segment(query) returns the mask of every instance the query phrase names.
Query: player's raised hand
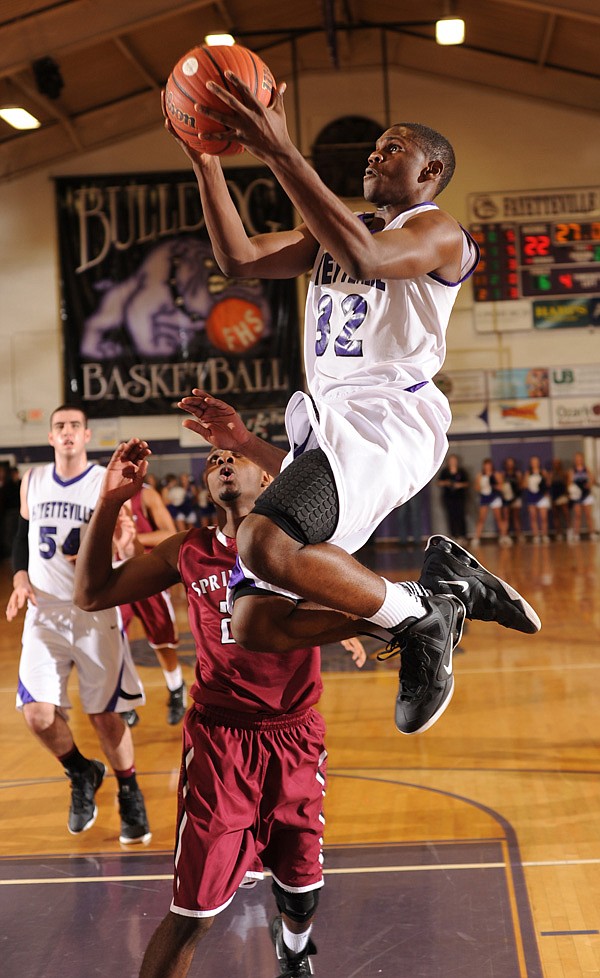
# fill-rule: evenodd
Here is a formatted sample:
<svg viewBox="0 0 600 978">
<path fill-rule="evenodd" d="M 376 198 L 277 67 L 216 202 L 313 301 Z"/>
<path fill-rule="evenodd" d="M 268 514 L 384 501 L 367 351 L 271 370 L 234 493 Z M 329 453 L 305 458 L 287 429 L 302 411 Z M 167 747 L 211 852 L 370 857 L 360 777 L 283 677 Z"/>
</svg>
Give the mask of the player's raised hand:
<svg viewBox="0 0 600 978">
<path fill-rule="evenodd" d="M 210 155 L 201 151 L 200 148 L 195 149 L 181 139 L 171 124 L 166 108 L 165 99 L 165 91 L 161 90 L 161 105 L 165 121 L 164 125 L 167 132 L 174 138 L 188 158 L 193 164 L 202 167 L 220 166 L 218 157 Z"/>
<path fill-rule="evenodd" d="M 352 659 L 357 668 L 362 668 L 367 660 L 367 653 L 362 643 L 358 637 L 354 637 L 340 641 L 342 645 L 352 656 Z"/>
<path fill-rule="evenodd" d="M 273 88 L 270 105 L 266 106 L 255 96 L 248 86 L 232 70 L 226 70 L 224 74 L 229 87 L 236 90 L 233 92 L 211 80 L 207 81 L 206 86 L 208 90 L 222 100 L 227 109 L 226 115 L 199 102 L 196 107 L 202 114 L 223 124 L 222 132 L 201 133 L 201 138 L 206 141 L 217 138 L 232 138 L 238 141 L 259 159 L 267 160 L 274 154 L 293 146 L 288 130 L 283 101 L 286 85 L 285 81 Z"/>
<path fill-rule="evenodd" d="M 192 418 L 187 418 L 182 422 L 183 426 L 198 433 L 216 448 L 244 453 L 244 447 L 250 439 L 250 433 L 239 415 L 232 406 L 200 389 L 193 389 L 191 396 L 186 396 L 178 403 L 178 407 L 190 414 Z"/>
<path fill-rule="evenodd" d="M 140 555 L 144 552 L 143 547 L 140 543 L 137 536 L 136 518 L 132 512 L 130 506 L 124 504 L 119 511 L 113 535 L 113 550 L 115 559 L 121 561 L 131 557 Z"/>
<path fill-rule="evenodd" d="M 101 490 L 101 498 L 121 505 L 130 499 L 142 488 L 148 465 L 147 459 L 151 452 L 148 443 L 135 437 L 126 442 L 120 443 L 114 453 L 107 467 Z"/>
</svg>

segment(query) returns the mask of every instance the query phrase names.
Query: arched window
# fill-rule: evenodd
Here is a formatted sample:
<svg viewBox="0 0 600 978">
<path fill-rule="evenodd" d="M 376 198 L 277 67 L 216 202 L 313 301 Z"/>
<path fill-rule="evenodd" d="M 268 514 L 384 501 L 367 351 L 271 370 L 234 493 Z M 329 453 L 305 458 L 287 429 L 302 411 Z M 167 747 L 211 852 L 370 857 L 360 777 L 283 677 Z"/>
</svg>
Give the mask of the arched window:
<svg viewBox="0 0 600 978">
<path fill-rule="evenodd" d="M 340 197 L 361 198 L 363 194 L 363 176 L 368 157 L 384 128 L 381 124 L 362 116 L 344 116 L 330 123 L 321 130 L 314 142 L 312 156 L 315 170 L 328 188 Z"/>
</svg>

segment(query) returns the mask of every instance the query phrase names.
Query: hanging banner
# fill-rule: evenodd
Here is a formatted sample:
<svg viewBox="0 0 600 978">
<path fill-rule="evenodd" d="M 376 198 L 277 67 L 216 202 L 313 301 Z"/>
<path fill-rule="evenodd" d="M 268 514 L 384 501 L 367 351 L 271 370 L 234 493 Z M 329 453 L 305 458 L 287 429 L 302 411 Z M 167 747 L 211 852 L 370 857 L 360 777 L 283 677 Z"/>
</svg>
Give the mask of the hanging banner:
<svg viewBox="0 0 600 978">
<path fill-rule="evenodd" d="M 176 403 L 196 386 L 225 399 L 243 411 L 283 406 L 292 391 L 302 386 L 299 334 L 295 280 L 232 279 L 223 275 L 216 263 L 205 226 L 197 185 L 187 172 L 155 172 L 149 173 L 57 178 L 56 182 L 66 402 L 82 404 L 91 418 L 172 413 Z M 249 235 L 291 228 L 293 217 L 291 203 L 268 169 L 251 167 L 226 170 L 227 185 Z"/>
</svg>

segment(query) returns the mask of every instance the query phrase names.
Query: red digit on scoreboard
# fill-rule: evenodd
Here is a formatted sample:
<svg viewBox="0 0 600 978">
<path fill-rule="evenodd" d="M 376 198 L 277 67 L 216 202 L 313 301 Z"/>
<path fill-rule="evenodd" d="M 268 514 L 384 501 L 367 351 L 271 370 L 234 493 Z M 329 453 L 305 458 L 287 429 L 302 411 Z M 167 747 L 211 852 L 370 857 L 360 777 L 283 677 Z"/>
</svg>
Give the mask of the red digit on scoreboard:
<svg viewBox="0 0 600 978">
<path fill-rule="evenodd" d="M 538 234 L 534 235 L 525 235 L 524 239 L 523 248 L 524 255 L 530 258 L 541 256 L 548 256 L 550 252 L 551 240 L 549 236 L 545 234 Z"/>
</svg>

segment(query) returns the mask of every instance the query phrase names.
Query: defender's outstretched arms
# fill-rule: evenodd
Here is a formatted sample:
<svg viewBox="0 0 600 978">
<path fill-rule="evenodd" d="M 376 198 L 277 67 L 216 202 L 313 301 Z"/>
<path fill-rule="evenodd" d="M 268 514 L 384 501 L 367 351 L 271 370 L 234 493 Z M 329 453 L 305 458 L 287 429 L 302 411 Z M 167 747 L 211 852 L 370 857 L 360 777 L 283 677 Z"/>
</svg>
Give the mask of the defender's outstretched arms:
<svg viewBox="0 0 600 978">
<path fill-rule="evenodd" d="M 235 409 L 223 401 L 212 396 L 205 391 L 194 388 L 191 396 L 184 397 L 177 406 L 193 416 L 183 421 L 183 426 L 198 433 L 216 448 L 241 454 L 273 476 L 278 474 L 286 453 L 250 432 Z"/>
<path fill-rule="evenodd" d="M 74 599 L 77 605 L 87 611 L 95 611 L 139 600 L 161 591 L 179 581 L 177 558 L 184 533 L 176 534 L 157 546 L 151 553 L 132 558 L 113 568 L 113 537 L 121 508 L 141 489 L 147 469 L 147 458 L 151 453 L 146 442 L 135 438 L 118 446 L 109 462 L 96 508 L 82 542 L 76 565 Z"/>
</svg>

